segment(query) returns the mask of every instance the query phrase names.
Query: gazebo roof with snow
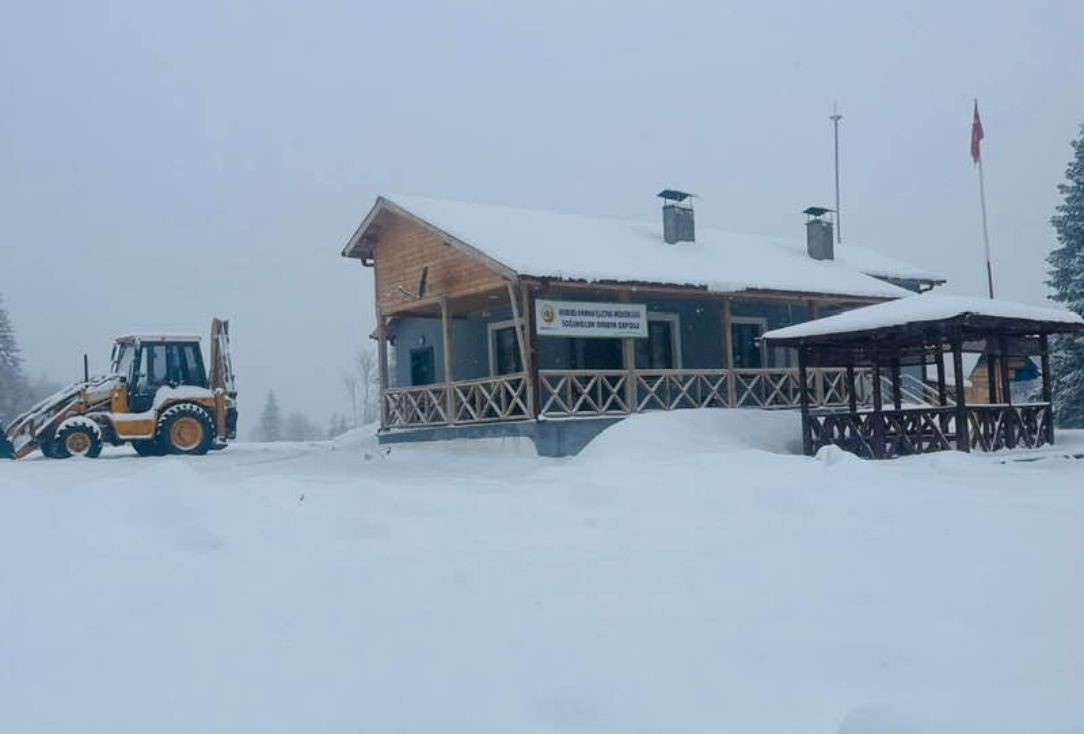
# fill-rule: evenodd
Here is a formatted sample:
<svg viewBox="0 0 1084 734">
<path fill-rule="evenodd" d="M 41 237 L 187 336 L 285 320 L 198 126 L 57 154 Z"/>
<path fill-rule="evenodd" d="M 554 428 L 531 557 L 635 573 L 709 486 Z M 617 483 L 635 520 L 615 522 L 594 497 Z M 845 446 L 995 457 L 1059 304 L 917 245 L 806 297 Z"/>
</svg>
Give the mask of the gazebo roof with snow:
<svg viewBox="0 0 1084 734">
<path fill-rule="evenodd" d="M 762 338 L 776 346 L 826 345 L 885 340 L 898 343 L 913 341 L 923 342 L 933 337 L 955 334 L 995 333 L 1008 336 L 1033 335 L 1073 331 L 1084 328 L 1084 319 L 1069 310 L 1027 305 L 1001 300 L 927 293 L 843 312 L 836 315 L 766 332 Z"/>
</svg>

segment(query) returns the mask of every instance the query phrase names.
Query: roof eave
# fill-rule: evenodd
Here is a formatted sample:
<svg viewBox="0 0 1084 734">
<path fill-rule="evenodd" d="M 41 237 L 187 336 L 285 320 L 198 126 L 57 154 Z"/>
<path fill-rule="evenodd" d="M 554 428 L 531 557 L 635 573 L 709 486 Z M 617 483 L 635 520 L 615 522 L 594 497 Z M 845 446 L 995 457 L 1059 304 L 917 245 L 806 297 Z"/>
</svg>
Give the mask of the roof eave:
<svg viewBox="0 0 1084 734">
<path fill-rule="evenodd" d="M 366 250 L 362 249 L 365 244 L 365 236 L 373 221 L 387 203 L 383 196 L 378 196 L 371 209 L 359 225 L 341 252 L 343 257 L 360 259 L 364 260 L 371 256 L 372 252 L 371 247 Z"/>
<path fill-rule="evenodd" d="M 371 246 L 365 249 L 365 234 L 381 211 L 386 211 L 406 219 L 440 236 L 446 243 L 473 258 L 481 261 L 507 279 L 514 281 L 519 278 L 519 274 L 513 269 L 482 251 L 383 196 L 379 196 L 368 214 L 342 251 L 343 256 L 367 260 L 372 258 L 373 254 Z"/>
</svg>

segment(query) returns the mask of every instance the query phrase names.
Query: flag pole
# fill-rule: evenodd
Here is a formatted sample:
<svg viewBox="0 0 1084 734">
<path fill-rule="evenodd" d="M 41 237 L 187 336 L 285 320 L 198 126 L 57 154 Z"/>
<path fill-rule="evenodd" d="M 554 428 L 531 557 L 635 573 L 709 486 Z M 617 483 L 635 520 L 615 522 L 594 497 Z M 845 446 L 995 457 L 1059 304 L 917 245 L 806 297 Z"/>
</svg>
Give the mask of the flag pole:
<svg viewBox="0 0 1084 734">
<path fill-rule="evenodd" d="M 989 238 L 988 229 L 983 168 L 980 145 L 984 134 L 978 115 L 977 97 L 974 101 L 975 115 L 972 132 L 972 151 L 978 171 L 979 186 L 985 258 L 988 290 L 989 299 L 994 299 L 994 292 Z"/>
<path fill-rule="evenodd" d="M 979 183 L 984 245 L 985 261 L 987 274 L 988 294 L 990 299 L 994 299 L 994 292 L 989 237 L 988 230 L 983 168 L 981 156 L 977 163 Z"/>
<path fill-rule="evenodd" d="M 833 114 L 828 118 L 832 121 L 834 129 L 834 143 L 835 207 L 836 240 L 838 245 L 842 242 L 841 235 L 840 192 L 839 159 L 839 123 L 842 117 L 838 112 L 837 102 L 833 101 Z"/>
</svg>

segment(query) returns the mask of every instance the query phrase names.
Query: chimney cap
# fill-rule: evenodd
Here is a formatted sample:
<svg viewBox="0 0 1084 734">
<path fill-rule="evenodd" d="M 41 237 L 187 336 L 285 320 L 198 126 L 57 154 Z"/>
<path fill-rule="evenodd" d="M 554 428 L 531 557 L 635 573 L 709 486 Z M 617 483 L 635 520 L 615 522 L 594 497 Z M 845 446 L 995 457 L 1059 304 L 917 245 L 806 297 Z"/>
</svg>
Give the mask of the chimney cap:
<svg viewBox="0 0 1084 734">
<path fill-rule="evenodd" d="M 671 189 L 665 189 L 658 193 L 657 196 L 670 201 L 681 202 L 695 195 L 689 193 Z"/>
<path fill-rule="evenodd" d="M 828 213 L 834 212 L 833 209 L 821 207 L 811 206 L 801 212 L 813 218 L 818 218 Z"/>
</svg>

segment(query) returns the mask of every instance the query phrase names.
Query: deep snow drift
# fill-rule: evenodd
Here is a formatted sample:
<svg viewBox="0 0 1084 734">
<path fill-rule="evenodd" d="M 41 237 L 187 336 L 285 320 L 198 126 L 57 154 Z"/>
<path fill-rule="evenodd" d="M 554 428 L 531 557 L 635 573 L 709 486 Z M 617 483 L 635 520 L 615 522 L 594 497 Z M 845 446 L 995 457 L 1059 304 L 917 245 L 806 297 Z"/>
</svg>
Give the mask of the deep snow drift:
<svg viewBox="0 0 1084 734">
<path fill-rule="evenodd" d="M 1033 463 L 951 453 L 873 464 L 831 451 L 814 460 L 788 453 L 797 434 L 793 413 L 692 411 L 636 417 L 607 431 L 578 458 L 538 459 L 519 441 L 382 447 L 360 433 L 331 444 L 239 444 L 203 458 L 140 459 L 122 449 L 93 460 L 0 463 L 0 732 L 844 732 L 1068 732 L 1084 723 L 1084 533 L 1084 463 L 1049 452 Z M 1081 448 L 1081 437 L 1062 433 L 1062 444 Z"/>
</svg>

